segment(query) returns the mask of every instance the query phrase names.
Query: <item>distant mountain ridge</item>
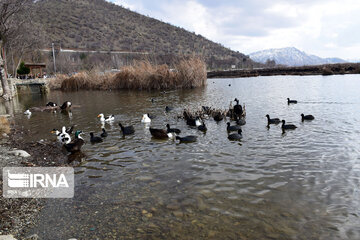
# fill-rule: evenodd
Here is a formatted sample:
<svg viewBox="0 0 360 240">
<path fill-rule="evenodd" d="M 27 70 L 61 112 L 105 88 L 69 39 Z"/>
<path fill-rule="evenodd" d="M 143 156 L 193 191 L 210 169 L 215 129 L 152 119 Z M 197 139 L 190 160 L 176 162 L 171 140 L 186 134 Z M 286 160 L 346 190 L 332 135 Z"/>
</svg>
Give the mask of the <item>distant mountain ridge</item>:
<svg viewBox="0 0 360 240">
<path fill-rule="evenodd" d="M 288 47 L 286 48 L 270 49 L 259 51 L 249 54 L 250 58 L 254 61 L 258 62 L 265 63 L 269 60 L 275 60 L 276 64 L 291 66 L 317 65 L 324 64 L 340 63 L 344 63 L 348 61 L 338 58 L 322 58 L 315 55 L 310 55 L 294 47 Z"/>
</svg>

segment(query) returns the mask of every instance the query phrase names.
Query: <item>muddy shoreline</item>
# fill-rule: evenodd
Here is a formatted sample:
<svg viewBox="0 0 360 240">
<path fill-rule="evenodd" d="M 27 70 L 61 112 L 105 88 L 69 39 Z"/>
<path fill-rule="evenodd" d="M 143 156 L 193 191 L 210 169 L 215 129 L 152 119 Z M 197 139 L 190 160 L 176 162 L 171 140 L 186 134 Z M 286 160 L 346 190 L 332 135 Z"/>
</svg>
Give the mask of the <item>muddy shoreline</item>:
<svg viewBox="0 0 360 240">
<path fill-rule="evenodd" d="M 301 76 L 314 75 L 328 75 L 351 74 L 360 74 L 360 63 L 345 63 L 343 64 L 337 64 L 315 65 L 311 66 L 291 67 L 282 67 L 251 69 L 238 70 L 220 71 L 212 71 L 207 73 L 207 78 L 236 78 L 251 77 L 264 76 L 287 75 L 297 75 Z"/>
<path fill-rule="evenodd" d="M 1 169 L 0 176 L 0 235 L 12 235 L 16 238 L 21 239 L 34 239 L 34 236 L 24 236 L 27 229 L 33 225 L 41 210 L 46 203 L 46 199 L 32 199 L 20 198 L 16 199 L 6 198 L 2 197 L 2 167 L 31 167 L 40 166 L 44 167 L 55 166 L 68 166 L 69 164 L 68 157 L 60 145 L 55 142 L 35 141 L 26 141 L 26 136 L 30 134 L 30 130 L 21 129 L 11 129 L 11 132 L 0 137 L 0 165 Z M 16 150 L 24 150 L 31 155 L 28 157 L 15 156 L 11 151 Z"/>
</svg>

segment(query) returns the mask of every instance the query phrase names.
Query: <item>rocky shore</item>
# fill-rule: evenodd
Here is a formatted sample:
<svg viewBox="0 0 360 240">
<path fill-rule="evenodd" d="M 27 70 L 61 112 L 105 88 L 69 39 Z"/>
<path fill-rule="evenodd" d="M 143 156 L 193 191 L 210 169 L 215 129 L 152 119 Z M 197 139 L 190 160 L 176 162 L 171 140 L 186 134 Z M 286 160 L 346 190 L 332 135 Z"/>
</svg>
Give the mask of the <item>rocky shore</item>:
<svg viewBox="0 0 360 240">
<path fill-rule="evenodd" d="M 285 75 L 298 75 L 302 76 L 309 75 L 323 75 L 346 74 L 360 74 L 360 63 L 345 63 L 343 64 L 333 64 L 319 65 L 296 67 L 279 67 L 269 68 L 247 69 L 239 70 L 217 71 L 212 71 L 207 73 L 207 78 L 232 78 L 251 77 L 262 76 Z"/>
<path fill-rule="evenodd" d="M 46 142 L 42 141 L 36 142 L 26 142 L 23 137 L 30 133 L 22 129 L 12 129 L 10 134 L 2 133 L 0 137 L 0 185 L 2 186 L 2 171 L 3 167 L 15 167 L 38 166 L 63 166 L 68 164 L 68 160 L 67 155 L 63 153 L 63 148 L 54 142 Z M 38 239 L 37 236 L 24 236 L 26 229 L 36 222 L 35 221 L 46 200 L 41 199 L 35 199 L 17 198 L 19 199 L 5 198 L 2 195 L 2 187 L 0 189 L 0 240 L 5 239 Z"/>
</svg>

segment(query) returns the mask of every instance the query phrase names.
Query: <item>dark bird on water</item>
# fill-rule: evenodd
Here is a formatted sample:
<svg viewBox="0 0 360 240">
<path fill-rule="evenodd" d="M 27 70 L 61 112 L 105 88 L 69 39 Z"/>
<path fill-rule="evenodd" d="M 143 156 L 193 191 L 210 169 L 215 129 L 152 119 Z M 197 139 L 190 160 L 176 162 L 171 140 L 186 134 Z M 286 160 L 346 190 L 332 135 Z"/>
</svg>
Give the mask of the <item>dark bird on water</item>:
<svg viewBox="0 0 360 240">
<path fill-rule="evenodd" d="M 268 125 L 273 124 L 279 124 L 280 123 L 280 119 L 278 118 L 270 118 L 269 114 L 267 114 L 266 117 L 267 117 Z"/>
<path fill-rule="evenodd" d="M 69 134 L 72 134 L 74 127 L 74 126 L 69 127 L 71 128 L 66 128 L 65 132 Z"/>
<path fill-rule="evenodd" d="M 240 128 L 237 133 L 235 133 L 228 135 L 228 139 L 230 140 L 234 140 L 234 141 L 242 139 L 242 131 Z"/>
<path fill-rule="evenodd" d="M 103 142 L 103 139 L 102 138 L 98 136 L 94 136 L 94 134 L 92 131 L 90 134 L 90 142 L 93 143 L 98 143 Z"/>
<path fill-rule="evenodd" d="M 315 119 L 313 115 L 307 115 L 301 114 L 302 121 L 307 120 L 314 120 Z"/>
<path fill-rule="evenodd" d="M 297 128 L 295 125 L 291 124 L 285 124 L 285 120 L 282 120 L 282 128 L 283 132 L 285 130 L 292 130 Z"/>
<path fill-rule="evenodd" d="M 191 135 L 183 137 L 176 136 L 176 140 L 179 140 L 181 144 L 182 143 L 189 143 L 196 142 L 197 138 L 197 136 Z"/>
<path fill-rule="evenodd" d="M 200 118 L 198 117 L 193 118 L 189 117 L 186 121 L 187 125 L 192 126 L 200 126 L 201 124 Z"/>
<path fill-rule="evenodd" d="M 207 130 L 207 128 L 204 122 L 203 121 L 202 125 L 198 126 L 198 130 L 203 131 L 201 132 L 206 132 Z"/>
<path fill-rule="evenodd" d="M 243 112 L 242 106 L 239 104 L 239 100 L 236 98 L 233 100 L 237 103 L 236 104 L 233 109 L 234 113 L 239 116 L 242 116 Z"/>
<path fill-rule="evenodd" d="M 133 126 L 132 125 L 128 126 L 126 126 L 124 127 L 120 122 L 119 125 L 124 136 L 125 135 L 129 135 L 134 134 L 135 131 Z"/>
<path fill-rule="evenodd" d="M 68 101 L 66 101 L 62 104 L 63 105 L 59 107 L 63 110 L 70 108 L 72 105 L 72 103 Z"/>
<path fill-rule="evenodd" d="M 167 130 L 163 129 L 158 129 L 149 127 L 151 128 L 149 129 L 152 136 L 153 137 L 157 139 L 166 139 L 171 138 L 173 137 L 173 133 L 168 133 Z"/>
<path fill-rule="evenodd" d="M 102 128 L 102 132 L 100 136 L 104 138 L 108 136 L 108 134 L 104 128 Z"/>
<path fill-rule="evenodd" d="M 237 131 L 242 128 L 241 127 L 240 125 L 235 125 L 231 126 L 229 121 L 228 123 L 227 121 L 227 130 L 228 132 L 235 131 Z"/>
<path fill-rule="evenodd" d="M 57 105 L 57 104 L 53 102 L 49 102 L 45 105 L 48 107 L 56 107 Z"/>
<path fill-rule="evenodd" d="M 223 120 L 223 115 L 219 112 L 217 112 L 215 116 L 214 114 L 214 117 L 213 117 L 215 121 L 217 121 L 218 122 Z"/>
<path fill-rule="evenodd" d="M 168 124 L 166 125 L 167 129 L 167 133 L 174 133 L 178 134 L 181 133 L 181 130 L 176 128 L 170 128 L 170 125 Z"/>
<path fill-rule="evenodd" d="M 173 110 L 173 107 L 166 106 L 165 109 L 166 112 L 169 112 Z"/>
<path fill-rule="evenodd" d="M 296 104 L 297 102 L 297 100 L 290 100 L 290 98 L 287 98 L 288 105 L 289 104 Z"/>
</svg>

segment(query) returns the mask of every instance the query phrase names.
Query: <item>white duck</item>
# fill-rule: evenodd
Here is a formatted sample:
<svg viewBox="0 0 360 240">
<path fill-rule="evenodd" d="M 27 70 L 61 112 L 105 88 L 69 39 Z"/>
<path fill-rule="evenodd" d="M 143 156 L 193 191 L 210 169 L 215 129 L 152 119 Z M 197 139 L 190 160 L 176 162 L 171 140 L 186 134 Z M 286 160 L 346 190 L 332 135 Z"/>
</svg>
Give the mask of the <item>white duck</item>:
<svg viewBox="0 0 360 240">
<path fill-rule="evenodd" d="M 151 119 L 149 118 L 148 114 L 143 114 L 143 116 L 141 120 L 142 123 L 151 123 Z"/>
<path fill-rule="evenodd" d="M 26 115 L 31 115 L 33 113 L 28 109 L 23 113 Z"/>
<path fill-rule="evenodd" d="M 114 120 L 114 118 L 115 120 L 114 115 L 110 115 L 105 118 L 103 113 L 100 114 L 96 117 L 100 117 L 100 121 L 102 122 L 106 121 L 104 122 L 109 122 Z"/>
<path fill-rule="evenodd" d="M 64 126 L 63 125 L 61 133 L 59 130 L 55 129 L 52 129 L 54 130 L 50 132 L 53 133 L 57 136 L 57 140 L 61 143 L 65 144 L 69 144 L 71 142 L 71 138 L 69 134 L 67 133 L 66 132 L 66 127 Z"/>
</svg>

